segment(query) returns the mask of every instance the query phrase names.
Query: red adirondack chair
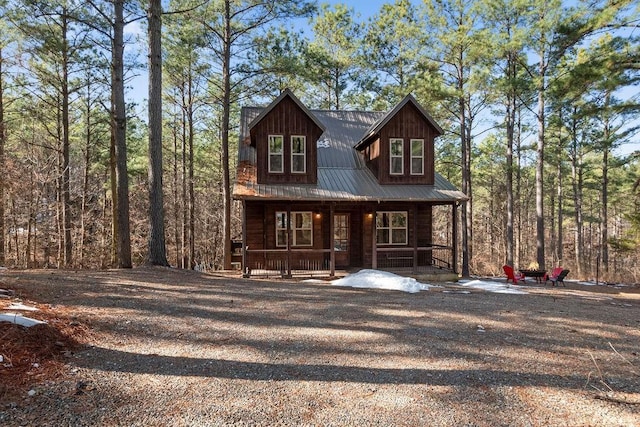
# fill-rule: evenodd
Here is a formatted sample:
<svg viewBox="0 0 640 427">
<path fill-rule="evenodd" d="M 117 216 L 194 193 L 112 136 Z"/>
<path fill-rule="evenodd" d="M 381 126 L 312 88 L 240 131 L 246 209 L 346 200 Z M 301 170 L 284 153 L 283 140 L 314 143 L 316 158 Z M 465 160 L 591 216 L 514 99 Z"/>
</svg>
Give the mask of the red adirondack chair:
<svg viewBox="0 0 640 427">
<path fill-rule="evenodd" d="M 507 282 L 512 281 L 515 285 L 519 281 L 525 281 L 525 276 L 519 273 L 515 273 L 513 267 L 508 265 L 503 265 L 503 269 L 507 277 Z"/>
</svg>

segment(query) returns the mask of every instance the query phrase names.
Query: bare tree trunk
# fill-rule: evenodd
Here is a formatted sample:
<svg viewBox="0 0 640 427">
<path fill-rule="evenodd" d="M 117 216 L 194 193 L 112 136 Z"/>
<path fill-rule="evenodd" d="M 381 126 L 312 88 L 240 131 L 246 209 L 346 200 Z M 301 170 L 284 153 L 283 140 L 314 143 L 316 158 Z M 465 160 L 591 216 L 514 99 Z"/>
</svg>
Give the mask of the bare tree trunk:
<svg viewBox="0 0 640 427">
<path fill-rule="evenodd" d="M 575 222 L 574 242 L 575 250 L 575 260 L 577 271 L 577 276 L 581 277 L 584 271 L 584 265 L 583 261 L 584 255 L 583 216 L 582 203 L 583 176 L 582 169 L 582 155 L 578 144 L 577 123 L 574 117 L 572 121 L 571 165 L 572 171 L 572 182 Z"/>
<path fill-rule="evenodd" d="M 69 88 L 69 49 L 67 36 L 68 26 L 68 20 L 67 11 L 65 8 L 61 17 L 62 21 L 62 40 L 63 44 L 62 51 L 63 56 L 62 65 L 62 112 L 62 200 L 62 219 L 64 250 L 63 264 L 67 267 L 71 265 L 72 261 L 72 249 L 73 245 L 71 237 L 71 213 L 70 190 L 70 166 L 69 162 L 70 152 L 70 138 L 69 99 L 70 95 Z"/>
<path fill-rule="evenodd" d="M 100 267 L 102 268 L 106 268 L 108 264 L 107 263 L 107 259 L 113 260 L 109 258 L 113 251 L 113 241 L 111 245 L 107 245 L 107 210 L 108 190 L 104 189 L 102 196 L 103 200 L 102 207 L 102 230 L 101 228 Z M 111 262 L 109 265 L 113 265 Z"/>
<path fill-rule="evenodd" d="M 544 187 L 543 183 L 544 165 L 545 127 L 545 100 L 544 96 L 546 65 L 544 61 L 545 55 L 544 50 L 540 55 L 539 79 L 541 79 L 538 89 L 538 109 L 537 113 L 538 127 L 537 150 L 536 177 L 536 235 L 537 257 L 538 269 L 545 270 L 545 238 L 544 215 Z"/>
<path fill-rule="evenodd" d="M 514 134 L 516 107 L 515 109 L 516 98 L 514 94 L 510 91 L 507 98 L 506 113 L 506 134 L 507 138 L 506 157 L 506 210 L 506 245 L 506 264 L 514 267 L 514 206 L 513 183 L 513 154 Z M 508 76 L 514 76 L 516 63 L 510 52 L 507 59 Z"/>
<path fill-rule="evenodd" d="M 128 177 L 127 172 L 126 123 L 126 116 L 124 92 L 124 70 L 123 65 L 124 43 L 124 0 L 114 0 L 114 27 L 112 54 L 112 87 L 113 115 L 114 149 L 116 184 L 116 197 L 114 201 L 115 209 L 114 221 L 117 228 L 116 240 L 117 266 L 121 268 L 132 268 L 130 234 Z"/>
<path fill-rule="evenodd" d="M 558 230 L 556 248 L 557 262 L 560 267 L 563 263 L 563 231 L 564 233 L 563 224 L 563 177 L 561 156 L 560 155 L 558 160 L 557 177 L 557 216 Z"/>
<path fill-rule="evenodd" d="M 62 112 L 61 101 L 58 95 L 56 107 L 56 162 L 56 176 L 55 180 L 56 190 L 56 216 L 57 238 L 57 247 L 56 266 L 59 268 L 64 266 L 65 259 L 64 254 L 65 241 L 64 234 L 63 180 L 64 175 L 63 168 L 63 148 Z"/>
<path fill-rule="evenodd" d="M 20 266 L 20 260 L 19 239 L 17 231 L 14 235 L 14 241 L 15 257 L 14 266 Z M 15 198 L 11 198 L 11 202 L 13 225 L 13 230 L 18 230 L 19 226 L 17 215 L 17 209 L 16 205 Z"/>
<path fill-rule="evenodd" d="M 183 105 L 181 126 L 182 132 L 182 146 L 181 144 L 182 152 L 182 201 L 183 205 L 182 214 L 182 222 L 181 226 L 182 230 L 181 259 L 181 265 L 183 269 L 187 268 L 188 263 L 187 260 L 187 248 L 189 239 L 188 230 L 188 207 L 189 205 L 187 196 L 188 192 L 187 190 L 188 186 L 187 169 L 187 137 L 186 112 L 184 106 L 184 85 L 182 89 L 183 93 Z"/>
<path fill-rule="evenodd" d="M 188 124 L 188 130 L 189 168 L 189 237 L 188 268 L 193 269 L 195 265 L 195 202 L 194 179 L 194 135 L 195 131 L 194 127 L 193 90 L 192 71 L 190 70 L 188 81 L 188 108 L 187 112 Z M 229 229 L 230 227 L 230 218 L 229 220 Z"/>
<path fill-rule="evenodd" d="M 514 136 L 515 138 L 517 162 L 516 169 L 516 186 L 514 199 L 521 202 L 521 183 L 522 179 L 521 166 L 521 144 L 522 126 L 521 113 L 518 109 L 517 120 L 517 132 Z M 514 266 L 520 265 L 521 256 L 522 228 L 523 221 L 522 216 L 522 203 L 520 202 L 515 207 L 517 226 L 517 233 L 515 239 L 515 249 Z"/>
<path fill-rule="evenodd" d="M 608 114 L 605 109 L 604 126 L 604 131 L 603 138 L 604 142 L 602 164 L 602 184 L 601 195 L 602 203 L 601 222 L 602 226 L 601 233 L 601 259 L 604 273 L 608 273 L 609 269 L 608 236 L 608 184 L 609 180 L 608 175 L 608 168 L 611 143 L 611 126 Z M 610 98 L 610 93 L 607 93 L 605 97 L 605 106 L 609 108 Z"/>
<path fill-rule="evenodd" d="M 119 241 L 118 237 L 119 233 L 118 216 L 118 208 L 117 197 L 118 199 L 116 164 L 117 164 L 115 146 L 115 123 L 112 116 L 112 126 L 110 142 L 109 166 L 110 180 L 110 192 L 112 201 L 111 206 L 111 238 L 110 259 L 109 266 L 116 266 L 118 263 L 118 253 Z"/>
<path fill-rule="evenodd" d="M 458 97 L 458 117 L 462 150 L 461 157 L 462 191 L 469 199 L 463 203 L 461 211 L 461 231 L 462 237 L 461 246 L 462 258 L 461 273 L 464 278 L 470 276 L 470 263 L 471 259 L 470 248 L 470 224 L 472 220 L 471 214 L 470 161 L 470 142 L 468 139 L 468 135 L 466 119 L 466 103 L 463 95 L 464 91 L 464 65 L 463 53 L 460 51 L 458 59 L 457 74 L 457 88 L 461 95 Z"/>
<path fill-rule="evenodd" d="M 230 0 L 225 0 L 224 15 L 223 68 L 222 67 L 223 90 L 222 140 L 223 191 L 224 201 L 224 210 L 223 219 L 224 227 L 223 246 L 224 250 L 223 255 L 223 268 L 226 270 L 231 269 L 231 205 L 229 159 L 229 137 L 231 89 L 231 85 L 230 81 L 231 75 L 230 63 L 231 57 L 231 23 Z"/>
<path fill-rule="evenodd" d="M 86 119 L 84 158 L 84 164 L 82 188 L 80 218 L 80 238 L 79 259 L 80 267 L 84 267 L 84 257 L 86 237 L 86 219 L 87 197 L 89 181 L 90 157 L 91 133 L 91 80 L 88 75 L 87 82 L 87 95 L 85 108 Z"/>
<path fill-rule="evenodd" d="M 174 230 L 175 258 L 176 267 L 180 267 L 181 263 L 180 248 L 180 220 L 179 213 L 180 209 L 179 196 L 179 186 L 180 186 L 178 170 L 179 159 L 178 154 L 178 127 L 179 123 L 177 119 L 177 113 L 174 117 L 174 126 L 172 127 L 173 147 L 173 208 Z"/>
<path fill-rule="evenodd" d="M 149 56 L 150 60 L 149 83 L 149 222 L 150 227 L 148 247 L 148 263 L 154 265 L 169 266 L 166 257 L 162 179 L 163 172 L 162 167 L 163 163 L 162 154 L 162 81 L 161 22 L 162 8 L 160 0 L 149 0 L 148 21 Z"/>
<path fill-rule="evenodd" d="M 4 86 L 3 63 L 3 51 L 0 45 L 0 171 L 5 171 L 5 149 L 6 137 L 4 117 Z M 5 181 L 4 174 L 0 172 L 0 266 L 4 266 L 6 262 L 5 247 L 5 235 L 6 231 L 5 220 Z"/>
</svg>

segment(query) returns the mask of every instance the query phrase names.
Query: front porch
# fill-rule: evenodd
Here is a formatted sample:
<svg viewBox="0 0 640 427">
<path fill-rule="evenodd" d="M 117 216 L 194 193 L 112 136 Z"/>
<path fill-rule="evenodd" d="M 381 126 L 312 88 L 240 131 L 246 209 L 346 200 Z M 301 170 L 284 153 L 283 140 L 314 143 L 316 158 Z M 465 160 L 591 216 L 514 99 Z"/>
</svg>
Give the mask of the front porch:
<svg viewBox="0 0 640 427">
<path fill-rule="evenodd" d="M 335 250 L 327 249 L 316 249 L 312 250 L 298 249 L 248 249 L 244 250 L 243 271 L 243 277 L 279 277 L 283 278 L 304 277 L 336 277 Z M 383 248 L 379 247 L 375 248 L 371 268 L 390 272 L 405 276 L 420 277 L 425 277 L 431 280 L 449 280 L 457 276 L 455 269 L 454 257 L 455 252 L 453 246 L 431 245 L 426 247 L 406 248 Z"/>
</svg>

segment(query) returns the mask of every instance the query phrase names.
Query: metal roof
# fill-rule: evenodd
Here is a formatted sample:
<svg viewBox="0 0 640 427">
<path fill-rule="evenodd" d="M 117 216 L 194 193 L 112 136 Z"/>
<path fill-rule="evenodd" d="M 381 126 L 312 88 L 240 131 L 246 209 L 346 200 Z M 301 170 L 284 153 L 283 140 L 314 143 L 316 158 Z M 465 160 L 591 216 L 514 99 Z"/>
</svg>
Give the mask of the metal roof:
<svg viewBox="0 0 640 427">
<path fill-rule="evenodd" d="M 436 173 L 434 185 L 380 185 L 374 175 L 367 169 L 327 168 L 318 168 L 318 181 L 316 185 L 266 184 L 258 184 L 253 180 L 238 179 L 234 187 L 234 197 L 238 199 L 264 199 L 296 201 L 306 200 L 323 201 L 350 201 L 357 202 L 372 201 L 376 202 L 387 201 L 417 201 L 447 204 L 456 201 L 462 201 L 468 198 L 440 175 Z"/>
<path fill-rule="evenodd" d="M 354 148 L 375 127 L 393 115 L 385 112 L 309 110 L 313 117 L 321 123 L 324 131 L 317 143 L 318 163 L 318 180 L 316 185 L 268 184 L 256 184 L 256 149 L 250 145 L 250 128 L 265 115 L 265 107 L 244 107 L 241 111 L 240 136 L 237 177 L 233 192 L 235 199 L 308 200 L 321 201 L 421 201 L 446 204 L 467 199 L 467 196 L 436 172 L 434 185 L 380 185 L 373 173 L 366 167 L 363 156 Z M 404 104 L 412 99 L 405 98 Z M 393 111 L 398 111 L 397 106 Z"/>
</svg>

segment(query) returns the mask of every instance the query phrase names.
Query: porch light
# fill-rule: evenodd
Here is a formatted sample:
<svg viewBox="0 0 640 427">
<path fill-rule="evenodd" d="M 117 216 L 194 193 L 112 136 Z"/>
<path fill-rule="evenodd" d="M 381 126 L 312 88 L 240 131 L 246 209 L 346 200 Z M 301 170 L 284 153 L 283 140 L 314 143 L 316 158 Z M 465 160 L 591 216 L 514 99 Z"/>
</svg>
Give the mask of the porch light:
<svg viewBox="0 0 640 427">
<path fill-rule="evenodd" d="M 316 218 L 319 219 L 320 219 L 322 215 L 321 214 L 320 212 L 316 212 L 315 215 Z"/>
<path fill-rule="evenodd" d="M 372 219 L 373 217 L 373 213 L 369 212 L 368 214 L 367 212 L 367 218 Z"/>
</svg>

